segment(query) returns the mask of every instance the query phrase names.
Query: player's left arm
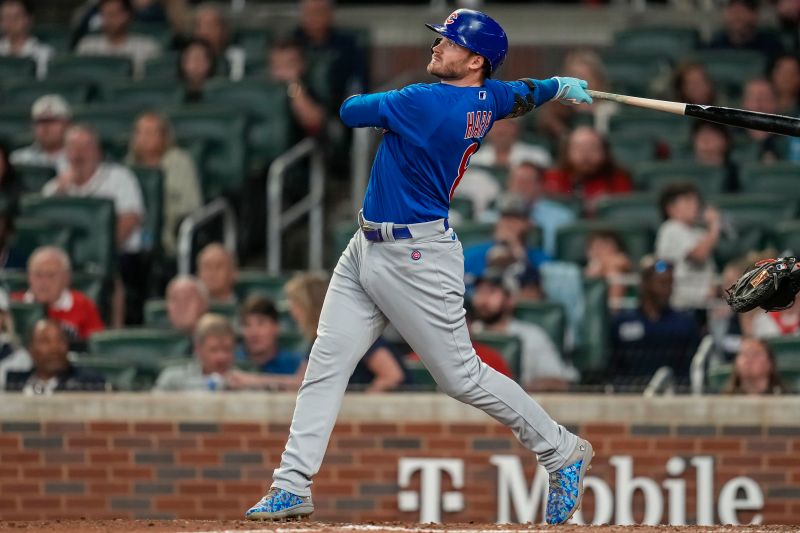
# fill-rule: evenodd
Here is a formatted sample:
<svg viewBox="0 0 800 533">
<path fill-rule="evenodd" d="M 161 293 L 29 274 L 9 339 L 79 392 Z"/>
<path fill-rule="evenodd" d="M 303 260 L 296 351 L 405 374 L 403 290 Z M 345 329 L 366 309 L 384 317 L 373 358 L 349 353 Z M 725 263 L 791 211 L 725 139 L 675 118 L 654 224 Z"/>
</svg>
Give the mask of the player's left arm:
<svg viewBox="0 0 800 533">
<path fill-rule="evenodd" d="M 588 82 L 576 78 L 564 77 L 554 77 L 544 80 L 537 80 L 529 78 L 525 78 L 512 82 L 499 82 L 504 86 L 507 98 L 500 104 L 505 108 L 500 116 L 504 118 L 515 118 L 531 111 L 552 100 L 567 104 L 573 104 L 592 103 L 592 98 L 585 90 L 588 86 Z"/>
<path fill-rule="evenodd" d="M 371 94 L 360 94 L 354 95 L 346 99 L 342 104 L 340 108 L 340 117 L 345 125 L 352 128 L 361 127 L 383 127 L 380 112 L 380 105 L 385 93 L 375 93 Z"/>
</svg>

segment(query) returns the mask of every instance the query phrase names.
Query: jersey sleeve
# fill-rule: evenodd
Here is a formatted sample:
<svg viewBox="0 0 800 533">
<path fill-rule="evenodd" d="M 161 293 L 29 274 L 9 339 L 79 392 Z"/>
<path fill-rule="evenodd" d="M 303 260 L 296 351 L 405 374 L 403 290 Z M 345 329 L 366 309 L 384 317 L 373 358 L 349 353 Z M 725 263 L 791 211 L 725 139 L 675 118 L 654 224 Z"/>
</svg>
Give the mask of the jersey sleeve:
<svg viewBox="0 0 800 533">
<path fill-rule="evenodd" d="M 544 80 L 537 80 L 525 78 L 520 80 L 509 82 L 490 80 L 486 80 L 485 85 L 492 87 L 498 106 L 498 118 L 515 118 L 531 111 L 549 101 L 556 95 L 558 88 L 558 81 L 552 78 Z"/>
</svg>

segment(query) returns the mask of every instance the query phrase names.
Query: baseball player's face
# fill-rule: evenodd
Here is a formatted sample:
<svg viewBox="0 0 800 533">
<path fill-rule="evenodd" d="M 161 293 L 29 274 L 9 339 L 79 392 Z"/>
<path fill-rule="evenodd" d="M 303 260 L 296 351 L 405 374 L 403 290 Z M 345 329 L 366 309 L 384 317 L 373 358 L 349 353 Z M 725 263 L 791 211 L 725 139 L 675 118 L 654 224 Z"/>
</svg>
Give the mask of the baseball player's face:
<svg viewBox="0 0 800 533">
<path fill-rule="evenodd" d="M 437 38 L 434 43 L 431 49 L 432 54 L 430 62 L 427 67 L 428 73 L 441 79 L 446 80 L 453 80 L 462 78 L 469 73 L 467 62 L 474 54 L 465 48 L 446 38 Z"/>
</svg>

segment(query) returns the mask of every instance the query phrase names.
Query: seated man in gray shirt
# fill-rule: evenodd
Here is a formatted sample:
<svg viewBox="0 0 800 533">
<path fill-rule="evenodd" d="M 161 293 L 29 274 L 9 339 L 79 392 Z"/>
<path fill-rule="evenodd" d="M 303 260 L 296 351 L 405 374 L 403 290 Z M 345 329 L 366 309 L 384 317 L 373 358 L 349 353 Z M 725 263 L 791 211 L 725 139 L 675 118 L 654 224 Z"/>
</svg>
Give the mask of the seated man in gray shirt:
<svg viewBox="0 0 800 533">
<path fill-rule="evenodd" d="M 69 165 L 65 153 L 65 142 L 66 132 L 70 124 L 71 116 L 71 108 L 64 98 L 57 94 L 46 94 L 36 99 L 31 108 L 31 115 L 34 141 L 31 145 L 20 148 L 12 152 L 10 159 L 13 165 L 30 165 L 51 166 L 59 173 L 65 171 Z"/>
</svg>

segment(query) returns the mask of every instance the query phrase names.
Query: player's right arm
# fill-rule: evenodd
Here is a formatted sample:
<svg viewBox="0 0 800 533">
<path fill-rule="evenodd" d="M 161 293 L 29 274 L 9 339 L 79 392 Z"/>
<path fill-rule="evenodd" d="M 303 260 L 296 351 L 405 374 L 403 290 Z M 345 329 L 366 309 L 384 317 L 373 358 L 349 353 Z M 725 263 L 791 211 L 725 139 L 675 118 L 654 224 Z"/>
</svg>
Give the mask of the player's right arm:
<svg viewBox="0 0 800 533">
<path fill-rule="evenodd" d="M 584 90 L 587 86 L 586 82 L 575 78 L 559 77 L 554 77 L 544 80 L 525 78 L 511 82 L 487 80 L 486 84 L 494 86 L 500 95 L 498 99 L 499 109 L 499 118 L 515 118 L 531 111 L 547 102 L 554 100 L 564 103 L 574 104 L 583 103 L 591 103 L 592 99 Z"/>
</svg>

